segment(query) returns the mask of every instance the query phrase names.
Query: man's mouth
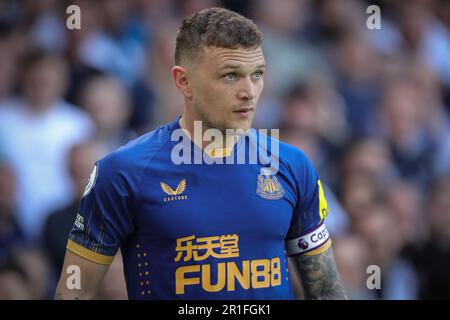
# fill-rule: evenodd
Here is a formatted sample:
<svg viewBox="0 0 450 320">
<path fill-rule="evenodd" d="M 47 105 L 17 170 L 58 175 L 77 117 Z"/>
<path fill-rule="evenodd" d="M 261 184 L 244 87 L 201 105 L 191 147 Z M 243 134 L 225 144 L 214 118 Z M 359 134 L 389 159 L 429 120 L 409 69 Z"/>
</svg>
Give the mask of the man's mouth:
<svg viewBox="0 0 450 320">
<path fill-rule="evenodd" d="M 241 108 L 233 111 L 233 113 L 235 113 L 239 115 L 244 118 L 249 116 L 254 110 L 254 108 L 250 107 L 244 107 L 246 108 Z"/>
</svg>

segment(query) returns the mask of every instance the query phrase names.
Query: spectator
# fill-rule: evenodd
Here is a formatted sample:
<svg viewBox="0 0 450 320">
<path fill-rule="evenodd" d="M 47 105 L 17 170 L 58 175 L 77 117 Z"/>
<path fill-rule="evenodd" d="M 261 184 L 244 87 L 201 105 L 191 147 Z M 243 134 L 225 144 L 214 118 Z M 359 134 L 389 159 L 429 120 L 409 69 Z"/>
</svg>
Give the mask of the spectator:
<svg viewBox="0 0 450 320">
<path fill-rule="evenodd" d="M 43 232 L 43 244 L 49 257 L 54 272 L 58 273 L 62 268 L 69 233 L 74 223 L 78 209 L 79 201 L 83 194 L 89 176 L 96 161 L 100 159 L 107 151 L 102 145 L 96 142 L 88 142 L 83 144 L 74 146 L 69 152 L 68 157 L 68 167 L 74 188 L 75 193 L 70 203 L 66 206 L 50 214 L 47 218 Z M 55 280 L 59 278 L 59 274 L 55 274 Z"/>
<path fill-rule="evenodd" d="M 372 291 L 369 290 L 367 286 L 367 279 L 368 275 L 366 271 L 369 265 L 370 253 L 368 245 L 365 242 L 360 236 L 349 234 L 349 235 L 339 238 L 335 241 L 333 246 L 338 268 L 350 299 L 369 300 L 377 298 Z"/>
<path fill-rule="evenodd" d="M 448 272 L 450 265 L 450 178 L 446 177 L 435 180 L 431 186 L 427 199 L 427 219 L 429 222 L 429 237 L 417 250 L 414 256 L 414 260 L 419 276 L 419 299 L 450 299 L 450 277 Z"/>
<path fill-rule="evenodd" d="M 356 229 L 367 242 L 371 253 L 370 264 L 379 266 L 381 271 L 381 289 L 376 291 L 379 298 L 389 300 L 417 299 L 418 295 L 417 275 L 413 266 L 410 260 L 399 255 L 405 244 L 399 233 L 397 221 L 390 208 L 385 202 L 381 200 L 371 206 L 363 219 L 361 219 Z"/>
<path fill-rule="evenodd" d="M 114 78 L 106 76 L 95 76 L 86 83 L 81 93 L 80 105 L 87 111 L 93 120 L 96 126 L 96 133 L 95 138 L 104 145 L 106 149 L 111 151 L 121 146 L 137 135 L 127 128 L 129 118 L 131 114 L 131 101 L 128 92 L 119 81 Z"/>
<path fill-rule="evenodd" d="M 11 167 L 2 160 L 0 163 L 0 266 L 6 264 L 12 253 L 16 247 L 23 245 L 24 239 L 23 231 L 21 230 L 16 217 L 16 180 Z"/>
<path fill-rule="evenodd" d="M 394 162 L 402 177 L 417 182 L 423 186 L 431 172 L 432 158 L 432 150 L 433 146 L 429 135 L 427 131 L 423 110 L 425 110 L 424 101 L 417 87 L 412 81 L 401 75 L 386 83 L 381 101 L 382 123 L 380 127 L 384 129 L 393 157 Z"/>
<path fill-rule="evenodd" d="M 0 109 L 0 135 L 2 141 L 5 155 L 17 174 L 18 184 L 18 219 L 28 239 L 35 239 L 39 237 L 46 214 L 51 210 L 70 201 L 72 191 L 65 165 L 65 158 L 67 151 L 71 146 L 93 134 L 93 124 L 86 114 L 62 100 L 66 83 L 66 63 L 60 56 L 40 52 L 29 54 L 23 63 L 21 90 L 20 95 L 5 102 Z"/>
</svg>

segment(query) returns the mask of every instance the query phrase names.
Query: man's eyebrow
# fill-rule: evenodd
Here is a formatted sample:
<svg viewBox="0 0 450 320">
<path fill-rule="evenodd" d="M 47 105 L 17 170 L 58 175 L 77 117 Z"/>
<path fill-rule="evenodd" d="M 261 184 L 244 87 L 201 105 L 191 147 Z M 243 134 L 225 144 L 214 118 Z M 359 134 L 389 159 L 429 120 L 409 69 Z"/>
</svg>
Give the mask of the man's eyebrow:
<svg viewBox="0 0 450 320">
<path fill-rule="evenodd" d="M 242 65 L 232 64 L 226 64 L 219 68 L 222 69 L 238 69 L 242 67 Z M 257 69 L 266 68 L 266 64 L 264 63 L 260 64 L 256 66 Z"/>
</svg>

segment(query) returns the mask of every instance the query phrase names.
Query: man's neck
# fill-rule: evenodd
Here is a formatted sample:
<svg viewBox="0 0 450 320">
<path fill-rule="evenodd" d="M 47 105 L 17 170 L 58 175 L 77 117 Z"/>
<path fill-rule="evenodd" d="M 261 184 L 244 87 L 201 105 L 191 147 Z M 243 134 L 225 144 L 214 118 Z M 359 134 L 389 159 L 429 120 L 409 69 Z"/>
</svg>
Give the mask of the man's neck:
<svg viewBox="0 0 450 320">
<path fill-rule="evenodd" d="M 195 136 L 198 135 L 198 130 L 195 130 L 194 122 L 202 120 L 193 120 L 188 117 L 185 112 L 179 120 L 179 124 L 181 128 L 189 133 L 188 135 L 194 143 L 200 148 L 204 150 L 208 145 L 212 143 L 211 141 L 204 141 L 203 138 L 205 132 L 209 129 L 217 129 L 215 128 L 210 128 L 206 126 L 203 121 L 200 123 L 202 124 L 201 137 Z M 227 135 L 222 132 L 224 145 L 220 148 L 225 150 L 229 150 L 233 149 L 233 148 L 236 143 L 238 139 L 238 135 Z M 229 153 L 228 151 L 224 153 Z"/>
</svg>

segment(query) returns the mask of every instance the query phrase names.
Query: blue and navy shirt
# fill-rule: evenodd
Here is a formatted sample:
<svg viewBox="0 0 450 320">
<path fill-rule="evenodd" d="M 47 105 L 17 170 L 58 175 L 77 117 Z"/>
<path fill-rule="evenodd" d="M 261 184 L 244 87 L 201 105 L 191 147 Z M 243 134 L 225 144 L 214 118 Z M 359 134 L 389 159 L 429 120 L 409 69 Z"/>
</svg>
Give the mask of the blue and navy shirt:
<svg viewBox="0 0 450 320">
<path fill-rule="evenodd" d="M 180 128 L 178 119 L 127 144 L 97 162 L 87 184 L 67 246 L 68 250 L 97 263 L 110 264 L 119 247 L 122 253 L 129 299 L 294 299 L 286 256 L 297 254 L 316 254 L 329 248 L 330 240 L 323 222 L 328 210 L 320 181 L 316 172 L 303 152 L 279 141 L 278 170 L 266 170 L 268 165 L 262 161 L 238 163 L 236 156 L 261 145 L 261 138 L 270 140 L 264 144 L 269 156 L 272 139 L 255 132 L 241 136 L 230 153 L 211 152 L 207 154 L 185 136 L 172 134 Z M 205 161 L 220 158 L 224 163 L 194 163 L 173 161 L 177 154 L 185 157 L 203 155 Z M 231 157 L 235 164 L 229 164 Z"/>
</svg>

